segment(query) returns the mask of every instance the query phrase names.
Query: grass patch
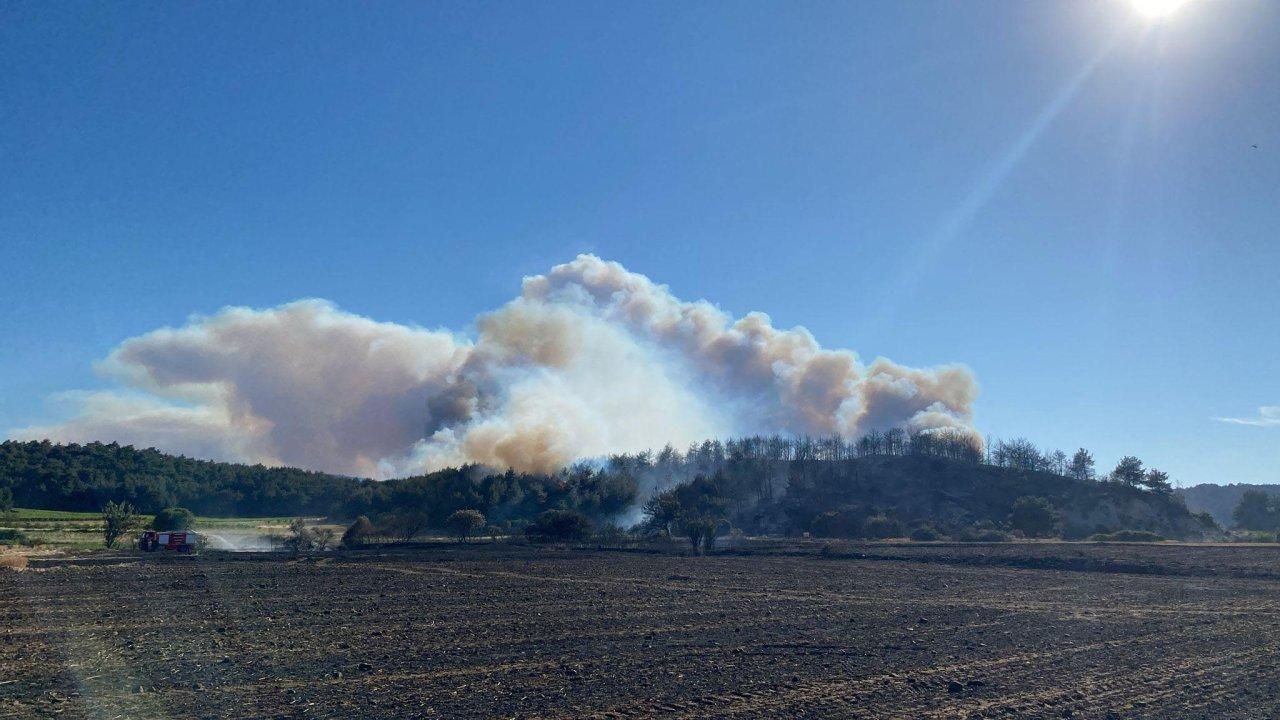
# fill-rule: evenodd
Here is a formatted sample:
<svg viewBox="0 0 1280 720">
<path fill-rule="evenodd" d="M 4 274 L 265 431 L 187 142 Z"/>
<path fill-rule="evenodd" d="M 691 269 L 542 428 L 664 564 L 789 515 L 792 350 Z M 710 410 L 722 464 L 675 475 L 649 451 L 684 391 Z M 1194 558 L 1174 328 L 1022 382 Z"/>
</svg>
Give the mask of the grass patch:
<svg viewBox="0 0 1280 720">
<path fill-rule="evenodd" d="M 6 523 L 10 520 L 43 520 L 66 521 L 91 521 L 100 519 L 100 514 L 92 512 L 79 512 L 21 508 L 16 508 L 9 513 L 0 514 L 0 523 Z"/>
<path fill-rule="evenodd" d="M 1147 531 L 1124 530 L 1108 533 L 1097 533 L 1091 536 L 1089 540 L 1107 542 L 1154 542 L 1163 541 L 1165 538 L 1156 533 Z"/>
<path fill-rule="evenodd" d="M 38 544 L 70 550 L 89 550 L 103 547 L 101 513 L 24 508 L 17 508 L 7 513 L 0 513 L 0 544 Z M 267 535 L 273 530 L 283 531 L 293 519 L 292 517 L 240 517 L 226 518 L 197 516 L 194 527 L 195 531 L 236 531 L 240 533 L 259 532 Z M 136 533 L 130 533 L 121 539 L 116 548 L 131 547 Z M 144 514 L 141 519 L 144 526 L 149 526 L 152 515 Z M 5 541 L 4 536 L 23 537 L 22 541 Z M 305 518 L 311 524 L 321 522 L 321 518 Z"/>
</svg>

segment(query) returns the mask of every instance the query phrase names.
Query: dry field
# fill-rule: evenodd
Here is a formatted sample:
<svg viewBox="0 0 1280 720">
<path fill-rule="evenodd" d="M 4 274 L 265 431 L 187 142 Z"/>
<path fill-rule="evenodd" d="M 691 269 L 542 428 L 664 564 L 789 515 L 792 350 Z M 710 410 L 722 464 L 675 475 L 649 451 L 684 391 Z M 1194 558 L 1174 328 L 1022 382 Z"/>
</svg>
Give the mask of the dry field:
<svg viewBox="0 0 1280 720">
<path fill-rule="evenodd" d="M 201 558 L 99 558 L 77 565 L 35 560 L 27 571 L 0 571 L 0 717 L 96 718 L 419 717 L 1051 717 L 1276 718 L 1280 681 L 1280 549 L 1259 547 L 1027 544 L 982 547 L 865 545 L 834 548 L 838 557 L 819 557 L 816 545 L 757 548 L 756 553 L 700 558 L 591 550 L 549 550 L 500 545 L 344 554 L 298 560 L 278 556 L 207 554 Z"/>
</svg>

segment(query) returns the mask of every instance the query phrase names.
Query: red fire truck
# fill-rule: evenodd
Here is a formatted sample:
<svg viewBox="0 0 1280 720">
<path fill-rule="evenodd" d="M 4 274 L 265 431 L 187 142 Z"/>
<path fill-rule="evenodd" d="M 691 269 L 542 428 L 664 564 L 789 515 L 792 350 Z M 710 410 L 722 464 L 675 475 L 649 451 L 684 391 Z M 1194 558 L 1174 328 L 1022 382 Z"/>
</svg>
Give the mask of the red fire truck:
<svg viewBox="0 0 1280 720">
<path fill-rule="evenodd" d="M 164 551 L 191 552 L 196 549 L 197 533 L 190 531 L 149 531 L 144 532 L 139 538 L 138 545 L 140 550 L 148 552 Z"/>
</svg>

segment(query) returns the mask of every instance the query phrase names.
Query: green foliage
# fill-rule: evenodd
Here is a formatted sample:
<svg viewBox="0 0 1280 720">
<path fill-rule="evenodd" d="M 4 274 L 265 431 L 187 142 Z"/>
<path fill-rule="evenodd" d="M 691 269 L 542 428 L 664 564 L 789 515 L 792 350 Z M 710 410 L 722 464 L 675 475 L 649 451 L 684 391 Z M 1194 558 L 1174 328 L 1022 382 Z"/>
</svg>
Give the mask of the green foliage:
<svg viewBox="0 0 1280 720">
<path fill-rule="evenodd" d="M 32 540 L 22 532 L 16 529 L 0 528 L 0 545 L 32 545 Z"/>
<path fill-rule="evenodd" d="M 1094 458 L 1090 452 L 1083 448 L 1079 448 L 1073 456 L 1067 468 L 1068 476 L 1079 481 L 1091 481 L 1095 479 L 1096 475 Z"/>
<path fill-rule="evenodd" d="M 296 518 L 289 525 L 289 534 L 283 543 L 286 550 L 296 554 L 312 553 L 325 550 L 331 544 L 335 534 L 331 528 L 316 528 L 308 527 L 305 520 L 301 518 Z"/>
<path fill-rule="evenodd" d="M 848 528 L 843 515 L 838 511 L 832 510 L 823 512 L 816 516 L 810 524 L 810 532 L 814 537 L 825 538 L 842 537 L 847 536 Z"/>
<path fill-rule="evenodd" d="M 592 525 L 589 519 L 582 513 L 569 510 L 548 510 L 538 515 L 534 522 L 525 529 L 526 536 L 531 540 L 538 542 L 566 542 L 583 540 L 590 534 Z"/>
<path fill-rule="evenodd" d="M 628 540 L 628 536 L 626 532 L 616 524 L 612 523 L 605 523 L 598 527 L 595 533 L 595 541 L 599 547 L 617 547 L 623 545 Z"/>
<path fill-rule="evenodd" d="M 1135 456 L 1124 456 L 1119 462 L 1111 474 L 1111 479 L 1115 482 L 1134 487 L 1143 485 L 1146 477 L 1142 461 Z"/>
<path fill-rule="evenodd" d="M 1141 528 L 1181 537 L 1216 530 L 1190 515 L 1171 493 L 1140 491 L 1162 486 L 1164 475 L 1142 471 L 1142 482 L 1133 486 L 1076 479 L 1065 453 L 1044 452 L 1024 440 L 991 443 L 989 463 L 972 437 L 956 431 L 917 433 L 889 430 L 858 439 L 756 437 L 698 443 L 683 452 L 675 449 L 610 456 L 602 465 L 579 464 L 553 473 L 498 472 L 470 465 L 407 478 L 377 482 L 291 469 L 204 462 L 114 444 L 58 445 L 46 442 L 0 442 L 0 487 L 11 487 L 17 504 L 65 510 L 99 508 L 106 502 L 128 502 L 151 513 L 170 507 L 185 507 L 202 516 L 242 515 L 369 517 L 386 535 L 408 539 L 431 530 L 445 530 L 455 511 L 473 508 L 506 534 L 520 534 L 531 520 L 547 510 L 577 511 L 594 523 L 612 522 L 633 506 L 639 486 L 664 488 L 645 503 L 645 530 L 665 535 L 680 534 L 705 550 L 725 528 L 734 526 L 752 534 L 793 535 L 808 531 L 820 536 L 859 537 L 866 518 L 887 512 L 904 523 L 929 522 L 940 528 L 959 528 L 976 521 L 1004 522 L 1015 499 L 1027 495 L 1045 498 L 1085 533 L 1099 530 L 1081 517 L 1100 507 L 1125 508 L 1145 504 Z M 674 477 L 695 479 L 673 486 Z"/>
<path fill-rule="evenodd" d="M 955 539 L 962 542 L 1005 542 L 1009 540 L 1009 535 L 993 523 L 989 521 L 982 521 L 962 530 L 956 534 Z"/>
<path fill-rule="evenodd" d="M 374 525 L 368 517 L 361 515 L 347 529 L 343 534 L 341 542 L 344 548 L 355 549 L 365 546 L 376 533 Z"/>
<path fill-rule="evenodd" d="M 1280 527 L 1280 497 L 1271 494 L 1260 490 L 1248 490 L 1243 492 L 1232 516 L 1237 528 L 1247 530 L 1276 532 Z"/>
<path fill-rule="evenodd" d="M 1165 539 L 1159 534 L 1147 531 L 1127 530 L 1123 530 L 1109 533 L 1096 533 L 1090 537 L 1091 540 L 1109 542 L 1157 542 Z"/>
<path fill-rule="evenodd" d="M 449 528 L 461 542 L 465 542 L 473 533 L 485 525 L 485 517 L 477 509 L 458 509 L 448 517 L 446 524 Z"/>
<path fill-rule="evenodd" d="M 901 522 L 880 513 L 867 518 L 863 523 L 861 531 L 863 537 L 871 539 L 884 539 L 898 537 L 902 537 L 904 533 Z"/>
<path fill-rule="evenodd" d="M 14 497 L 11 489 L 7 487 L 0 487 L 0 514 L 6 514 L 10 512 L 14 509 Z"/>
<path fill-rule="evenodd" d="M 668 538 L 672 536 L 672 529 L 677 520 L 680 510 L 678 501 L 674 493 L 669 491 L 654 495 L 643 506 L 642 511 L 646 518 L 642 527 L 647 530 L 662 534 Z"/>
<path fill-rule="evenodd" d="M 155 515 L 150 528 L 159 531 L 182 531 L 191 529 L 195 523 L 195 515 L 190 511 L 184 508 L 166 508 Z"/>
<path fill-rule="evenodd" d="M 392 511 L 381 516 L 379 526 L 382 534 L 408 541 L 426 531 L 430 524 L 430 516 L 424 511 L 413 509 L 403 509 Z"/>
<path fill-rule="evenodd" d="M 1015 530 L 1022 532 L 1025 536 L 1035 538 L 1052 536 L 1057 532 L 1059 523 L 1059 515 L 1050 502 L 1042 497 L 1023 496 L 1017 499 L 1013 505 L 1009 520 L 1011 527 Z"/>
<path fill-rule="evenodd" d="M 118 503 L 108 501 L 102 510 L 104 544 L 108 548 L 112 548 L 120 537 L 140 526 L 140 519 L 132 505 L 126 502 Z"/>
<path fill-rule="evenodd" d="M 914 541 L 935 541 L 942 538 L 941 534 L 931 525 L 927 524 L 923 524 L 917 526 L 910 531 L 909 538 Z"/>
<path fill-rule="evenodd" d="M 1168 473 L 1152 468 L 1147 471 L 1142 482 L 1143 486 L 1154 492 L 1165 493 L 1171 493 L 1173 489 L 1169 477 Z"/>
<path fill-rule="evenodd" d="M 649 518 L 646 524 L 650 529 L 664 531 L 669 535 L 673 526 L 689 540 L 695 552 L 710 552 L 714 547 L 716 538 L 725 529 L 724 524 L 727 515 L 728 499 L 722 494 L 721 487 L 725 480 L 723 472 L 718 472 L 713 480 L 699 474 L 690 482 L 681 484 L 654 497 L 646 504 L 644 511 Z"/>
<path fill-rule="evenodd" d="M 1232 526 L 1234 522 L 1233 513 L 1245 491 L 1256 490 L 1274 495 L 1280 492 L 1280 485 L 1246 484 L 1231 484 L 1223 485 L 1209 484 L 1199 484 L 1191 487 L 1179 488 L 1175 492 L 1184 499 L 1189 507 L 1196 511 L 1208 512 L 1217 525 Z"/>
</svg>

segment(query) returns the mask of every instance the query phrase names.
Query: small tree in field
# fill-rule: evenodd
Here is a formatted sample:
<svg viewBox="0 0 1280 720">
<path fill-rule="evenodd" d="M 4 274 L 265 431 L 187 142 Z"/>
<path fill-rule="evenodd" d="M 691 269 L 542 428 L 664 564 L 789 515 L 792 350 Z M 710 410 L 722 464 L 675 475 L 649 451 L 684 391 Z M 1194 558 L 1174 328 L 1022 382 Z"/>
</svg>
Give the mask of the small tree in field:
<svg viewBox="0 0 1280 720">
<path fill-rule="evenodd" d="M 1058 515 L 1053 507 L 1045 498 L 1039 497 L 1024 496 L 1017 499 L 1013 505 L 1010 517 L 1010 526 L 1029 537 L 1045 537 L 1053 535 L 1056 531 L 1059 520 Z"/>
<path fill-rule="evenodd" d="M 359 516 L 344 533 L 341 542 L 344 547 L 352 549 L 363 547 L 376 532 L 372 523 L 367 516 Z"/>
<path fill-rule="evenodd" d="M 446 521 L 447 525 L 458 538 L 460 542 L 464 542 L 477 530 L 483 527 L 485 523 L 485 519 L 482 513 L 474 509 L 459 509 L 450 515 Z"/>
<path fill-rule="evenodd" d="M 701 551 L 710 552 L 714 547 L 714 543 L 717 532 L 717 521 L 713 519 L 704 517 L 693 517 L 684 519 L 680 523 L 681 531 L 690 541 L 695 554 Z"/>
<path fill-rule="evenodd" d="M 122 536 L 139 526 L 139 517 L 131 504 L 124 502 L 108 502 L 104 507 L 102 512 L 104 543 L 107 548 L 113 548 L 117 540 Z"/>
<path fill-rule="evenodd" d="M 183 531 L 191 529 L 195 523 L 195 515 L 186 508 L 165 508 L 155 515 L 150 528 L 158 531 Z"/>
<path fill-rule="evenodd" d="M 0 514 L 10 513 L 14 507 L 14 498 L 11 489 L 6 487 L 0 487 Z"/>
<path fill-rule="evenodd" d="M 333 528 L 327 527 L 317 528 L 312 530 L 313 542 L 313 547 L 316 551 L 321 552 L 328 550 L 333 543 L 336 536 L 336 532 Z"/>
<path fill-rule="evenodd" d="M 900 522 L 883 514 L 869 516 L 864 522 L 862 528 L 862 536 L 871 539 L 885 539 L 903 536 L 903 528 Z"/>
<path fill-rule="evenodd" d="M 415 510 L 405 510 L 396 512 L 384 517 L 381 525 L 388 535 L 396 536 L 406 541 L 410 540 L 426 531 L 430 524 L 430 519 L 427 513 Z"/>
<path fill-rule="evenodd" d="M 526 536 L 531 540 L 545 542 L 565 542 L 582 540 L 588 536 L 592 527 L 589 519 L 581 513 L 570 510 L 547 510 L 540 514 L 533 523 L 525 529 Z"/>
<path fill-rule="evenodd" d="M 317 540 L 316 536 L 312 529 L 307 527 L 304 519 L 297 518 L 289 523 L 290 534 L 284 541 L 285 548 L 295 554 L 311 552 L 315 549 Z"/>
</svg>

